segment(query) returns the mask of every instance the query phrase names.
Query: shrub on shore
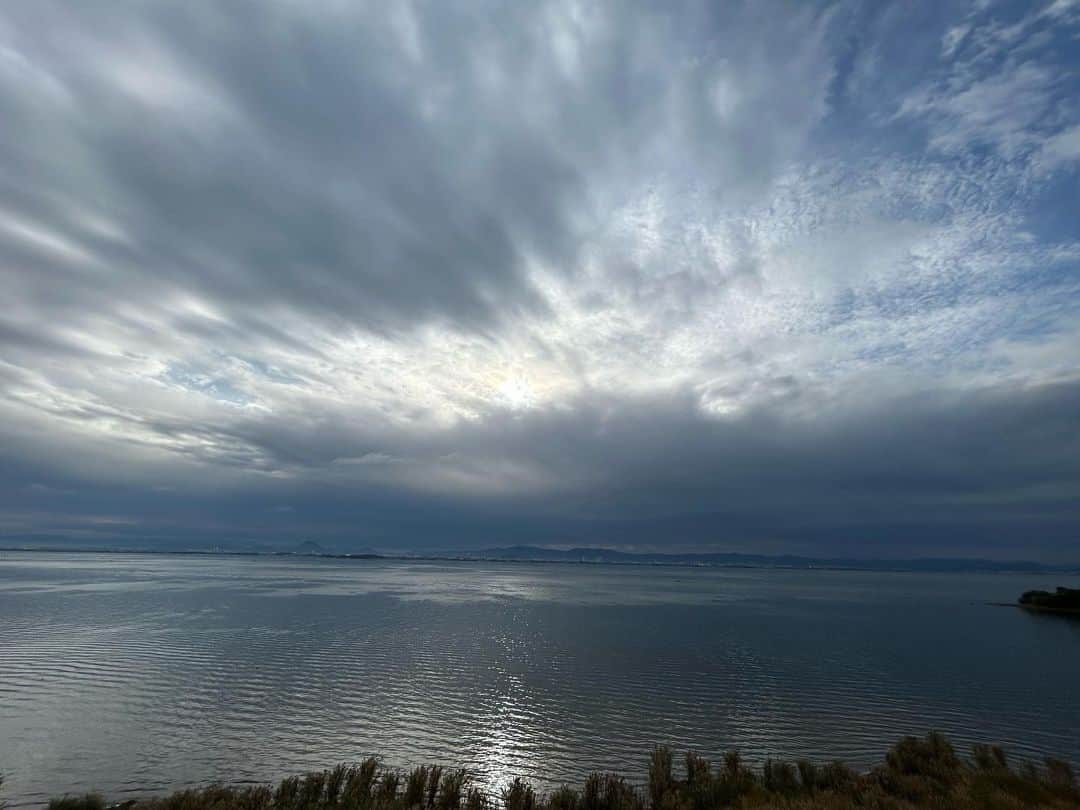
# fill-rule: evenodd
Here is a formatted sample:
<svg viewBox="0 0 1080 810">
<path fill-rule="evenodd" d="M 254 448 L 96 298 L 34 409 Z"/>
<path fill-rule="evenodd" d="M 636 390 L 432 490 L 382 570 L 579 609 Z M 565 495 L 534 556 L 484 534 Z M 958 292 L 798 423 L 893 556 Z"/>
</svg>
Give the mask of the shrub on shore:
<svg viewBox="0 0 1080 810">
<path fill-rule="evenodd" d="M 1041 590 L 1032 590 L 1023 593 L 1018 601 L 1021 606 L 1043 610 L 1073 613 L 1080 613 L 1080 589 L 1072 589 L 1059 586 L 1053 593 Z"/>
<path fill-rule="evenodd" d="M 105 800 L 98 794 L 89 793 L 81 796 L 65 796 L 61 798 L 55 798 L 50 801 L 48 806 L 50 810 L 105 810 L 106 806 Z"/>
<path fill-rule="evenodd" d="M 543 797 L 524 780 L 515 779 L 494 798 L 470 783 L 468 772 L 423 765 L 405 775 L 380 766 L 375 759 L 283 780 L 276 788 L 212 786 L 123 803 L 124 810 L 709 810 L 722 807 L 814 809 L 879 808 L 886 810 L 913 808 L 980 808 L 984 810 L 1011 810 L 1015 808 L 1080 808 L 1080 790 L 1069 764 L 1050 758 L 1041 767 L 1029 762 L 1013 770 L 1001 748 L 975 745 L 970 763 L 962 759 L 943 735 L 932 733 L 923 738 L 905 737 L 888 752 L 883 763 L 867 773 L 856 773 L 838 761 L 820 766 L 804 759 L 794 763 L 769 758 L 758 771 L 747 766 L 736 752 L 729 752 L 718 769 L 692 752 L 685 755 L 683 773 L 676 773 L 671 749 L 657 748 L 652 752 L 646 785 L 640 788 L 613 774 L 591 774 L 580 790 L 566 785 Z M 49 810 L 105 810 L 103 799 L 91 794 L 52 800 Z"/>
</svg>

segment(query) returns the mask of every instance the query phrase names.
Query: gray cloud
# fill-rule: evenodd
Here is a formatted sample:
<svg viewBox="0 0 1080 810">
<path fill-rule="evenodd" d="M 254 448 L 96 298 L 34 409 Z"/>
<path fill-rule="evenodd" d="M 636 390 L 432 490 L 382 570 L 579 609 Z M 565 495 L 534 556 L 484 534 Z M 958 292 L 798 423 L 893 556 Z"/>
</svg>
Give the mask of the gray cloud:
<svg viewBox="0 0 1080 810">
<path fill-rule="evenodd" d="M 1077 171 L 1068 146 L 1079 122 L 1065 41 L 1080 23 L 1068 6 L 927 7 L 913 20 L 893 7 L 775 3 L 600 4 L 325 3 L 31 3 L 0 11 L 0 277 L 8 304 L 0 313 L 0 453 L 9 487 L 3 536 L 273 537 L 354 537 L 358 521 L 381 544 L 413 547 L 487 542 L 520 530 L 537 539 L 756 547 L 866 548 L 866 554 L 965 549 L 1062 557 L 1078 554 L 1075 447 L 1080 244 L 1074 227 L 1055 225 L 1052 175 Z"/>
<path fill-rule="evenodd" d="M 1018 395 L 1009 389 L 992 389 L 944 397 L 927 393 L 807 420 L 761 411 L 722 423 L 702 417 L 692 398 L 580 403 L 575 409 L 461 429 L 426 441 L 383 436 L 402 456 L 378 452 L 337 426 L 272 433 L 273 425 L 230 438 L 238 447 L 257 448 L 256 456 L 305 471 L 287 479 L 242 480 L 224 496 L 211 486 L 147 487 L 144 482 L 112 482 L 89 490 L 40 469 L 33 498 L 10 488 L 7 505 L 13 513 L 36 504 L 63 516 L 51 520 L 65 529 L 73 505 L 84 511 L 83 529 L 98 519 L 112 532 L 120 515 L 129 517 L 131 537 L 162 534 L 191 540 L 213 531 L 248 541 L 275 542 L 304 534 L 332 544 L 427 547 L 527 539 L 551 542 L 603 542 L 679 548 L 742 547 L 878 555 L 980 552 L 1060 558 L 1074 554 L 1078 494 L 1076 413 L 1080 404 L 1080 385 L 1050 385 Z M 250 452 L 239 452 L 229 462 L 248 467 Z M 505 476 L 506 488 L 491 487 L 492 474 Z M 16 479 L 34 478 L 25 469 Z"/>
</svg>

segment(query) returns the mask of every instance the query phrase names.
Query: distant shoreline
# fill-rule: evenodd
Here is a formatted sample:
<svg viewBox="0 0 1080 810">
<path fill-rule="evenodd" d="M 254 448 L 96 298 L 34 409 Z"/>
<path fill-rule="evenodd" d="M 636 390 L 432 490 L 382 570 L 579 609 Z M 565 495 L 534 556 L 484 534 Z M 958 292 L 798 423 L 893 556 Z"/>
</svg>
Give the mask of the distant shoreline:
<svg viewBox="0 0 1080 810">
<path fill-rule="evenodd" d="M 1060 575 L 1080 575 L 1080 565 L 1052 565 L 1020 561 L 1005 561 L 926 558 L 907 560 L 861 560 L 798 558 L 789 555 L 771 556 L 725 554 L 730 559 L 709 559 L 707 554 L 695 559 L 693 555 L 638 555 L 631 552 L 610 552 L 604 549 L 581 549 L 579 553 L 554 551 L 550 557 L 542 555 L 543 549 L 528 547 L 529 556 L 518 556 L 498 550 L 436 554 L 388 554 L 372 552 L 358 552 L 222 549 L 68 548 L 55 547 L 2 546 L 0 553 L 89 554 L 222 557 L 256 557 L 369 561 L 511 563 L 736 569 L 808 570 L 912 573 L 982 573 Z M 745 555 L 745 560 L 733 559 Z M 603 557 L 613 553 L 617 557 Z"/>
<path fill-rule="evenodd" d="M 1080 608 L 1060 608 L 1023 604 L 1017 604 L 1016 607 L 1027 611 L 1080 617 Z"/>
<path fill-rule="evenodd" d="M 1045 607 L 1019 603 L 1020 602 L 984 602 L 989 606 L 996 606 L 1017 609 L 1034 613 L 1069 616 L 1073 617 L 1080 618 L 1080 609 L 1060 608 Z"/>
</svg>

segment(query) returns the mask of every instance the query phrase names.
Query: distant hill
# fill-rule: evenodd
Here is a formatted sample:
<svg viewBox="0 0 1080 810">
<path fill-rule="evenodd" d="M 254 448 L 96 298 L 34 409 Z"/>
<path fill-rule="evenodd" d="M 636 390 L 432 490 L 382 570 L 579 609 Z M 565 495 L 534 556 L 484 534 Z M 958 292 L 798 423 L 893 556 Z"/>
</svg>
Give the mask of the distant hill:
<svg viewBox="0 0 1080 810">
<path fill-rule="evenodd" d="M 302 556 L 355 559 L 414 559 L 577 563 L 594 564 L 704 566 L 802 569 L 813 568 L 859 570 L 943 572 L 1015 572 L 1080 575 L 1080 564 L 1048 564 L 1022 560 L 993 560 L 977 558 L 939 558 L 875 559 L 752 554 L 732 552 L 695 553 L 632 552 L 597 547 L 550 548 L 540 546 L 520 545 L 482 549 L 405 551 L 397 553 L 366 548 L 348 549 L 328 548 L 310 539 L 288 547 L 232 542 L 227 544 L 183 547 L 150 547 L 140 544 L 90 544 L 74 542 L 59 542 L 50 537 L 51 542 L 0 543 L 0 551 L 30 550 L 60 552 L 160 553 L 166 554 Z"/>
<path fill-rule="evenodd" d="M 298 545 L 293 553 L 311 555 L 324 555 L 328 553 L 328 551 L 314 541 L 306 540 Z"/>
</svg>

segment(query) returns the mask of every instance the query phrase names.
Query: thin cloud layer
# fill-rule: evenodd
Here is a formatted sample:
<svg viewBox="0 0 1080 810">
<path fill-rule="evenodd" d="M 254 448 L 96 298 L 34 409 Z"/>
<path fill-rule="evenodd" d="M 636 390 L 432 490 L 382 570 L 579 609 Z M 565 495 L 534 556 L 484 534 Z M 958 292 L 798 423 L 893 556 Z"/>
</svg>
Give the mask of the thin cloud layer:
<svg viewBox="0 0 1080 810">
<path fill-rule="evenodd" d="M 0 12 L 0 271 L 6 305 L 0 313 L 0 533 L 3 537 L 198 544 L 323 542 L 334 547 L 429 548 L 519 541 L 884 555 L 977 553 L 1062 559 L 1080 557 L 1080 363 L 1080 235 L 1074 221 L 1080 154 L 1077 3 L 892 4 L 704 3 L 361 4 L 330 2 L 17 4 Z"/>
</svg>

